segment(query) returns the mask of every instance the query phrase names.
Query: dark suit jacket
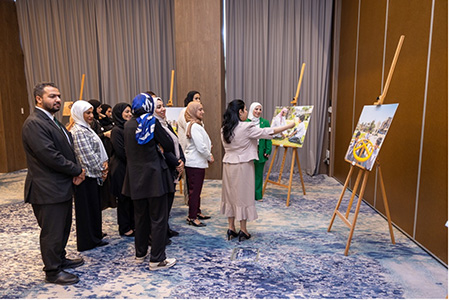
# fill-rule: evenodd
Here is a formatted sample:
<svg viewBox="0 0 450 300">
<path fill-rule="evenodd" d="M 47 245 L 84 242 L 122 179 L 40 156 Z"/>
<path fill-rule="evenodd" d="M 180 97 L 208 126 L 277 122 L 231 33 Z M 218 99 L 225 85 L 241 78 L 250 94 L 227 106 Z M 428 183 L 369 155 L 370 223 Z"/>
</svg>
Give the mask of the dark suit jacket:
<svg viewBox="0 0 450 300">
<path fill-rule="evenodd" d="M 111 192 L 114 196 L 119 197 L 122 193 L 122 189 L 126 171 L 126 166 L 127 162 L 125 153 L 124 142 L 124 137 L 123 135 L 124 129 L 118 126 L 113 126 L 111 133 L 111 142 L 113 149 L 113 154 L 109 162 L 110 173 L 111 183 Z"/>
<path fill-rule="evenodd" d="M 184 163 L 186 162 L 184 154 L 181 146 L 179 143 L 178 147 L 179 147 L 180 158 L 178 159 L 175 154 L 175 150 L 174 148 L 174 152 L 167 152 L 167 150 L 164 154 L 165 159 L 168 166 L 174 179 L 176 179 L 179 175 L 177 171 L 176 172 L 176 168 L 179 164 L 178 160 L 181 159 Z M 171 126 L 169 124 L 169 129 L 175 136 L 176 134 Z M 169 139 L 172 140 L 168 133 L 164 130 L 164 132 Z"/>
<path fill-rule="evenodd" d="M 156 120 L 154 134 L 154 138 L 144 145 L 139 145 L 136 140 L 135 133 L 138 125 L 135 117 L 125 123 L 124 130 L 124 141 L 127 163 L 126 173 L 123 185 L 122 194 L 136 200 L 163 196 L 165 194 L 174 192 L 173 178 L 163 155 L 158 150 L 157 145 L 159 144 L 164 150 L 164 152 L 173 152 L 174 148 L 172 140 L 168 138 L 164 130 L 158 120 Z"/>
<path fill-rule="evenodd" d="M 26 154 L 28 169 L 24 191 L 25 201 L 34 204 L 51 204 L 58 203 L 70 200 L 73 194 L 73 185 L 72 180 L 82 172 L 81 166 L 77 162 L 73 147 L 73 141 L 70 132 L 63 128 L 72 143 L 70 145 L 66 136 L 56 124 L 45 113 L 38 109 L 37 109 L 25 120 L 22 130 L 22 138 L 23 144 Z"/>
</svg>

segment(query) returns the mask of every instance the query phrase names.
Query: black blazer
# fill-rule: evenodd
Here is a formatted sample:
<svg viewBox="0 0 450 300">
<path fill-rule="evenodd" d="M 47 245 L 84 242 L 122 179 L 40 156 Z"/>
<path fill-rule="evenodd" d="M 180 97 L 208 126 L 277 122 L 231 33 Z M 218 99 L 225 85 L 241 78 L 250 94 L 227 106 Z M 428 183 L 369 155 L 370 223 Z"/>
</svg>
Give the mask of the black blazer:
<svg viewBox="0 0 450 300">
<path fill-rule="evenodd" d="M 179 164 L 178 160 L 181 159 L 184 163 L 186 162 L 184 154 L 181 146 L 179 143 L 178 147 L 179 147 L 180 158 L 178 159 L 175 154 L 175 150 L 174 152 L 165 152 L 164 155 L 165 158 L 174 180 L 175 179 L 180 175 L 177 173 L 176 168 Z M 169 125 L 168 127 L 171 132 L 175 135 L 178 135 L 174 132 L 173 127 Z M 164 132 L 166 135 L 171 141 L 173 144 L 173 142 L 171 138 L 167 132 L 166 132 L 163 127 Z"/>
<path fill-rule="evenodd" d="M 25 201 L 34 204 L 51 204 L 63 202 L 71 199 L 73 192 L 73 185 L 72 180 L 82 172 L 82 168 L 77 162 L 73 147 L 73 142 L 71 134 L 62 126 L 61 130 L 45 113 L 38 109 L 37 109 L 25 120 L 22 130 L 22 139 L 27 159 L 28 171 L 25 183 L 24 196 Z M 61 131 L 64 130 L 67 136 Z M 70 142 L 67 139 L 68 135 Z"/>
<path fill-rule="evenodd" d="M 173 142 L 167 136 L 158 120 L 156 120 L 154 134 L 154 138 L 146 144 L 140 145 L 136 142 L 135 134 L 137 127 L 137 122 L 135 117 L 125 123 L 124 130 L 124 142 L 127 161 L 126 173 L 123 185 L 122 194 L 129 197 L 134 200 L 157 197 L 161 197 L 165 194 L 174 192 L 173 178 L 163 155 L 157 148 L 157 144 L 161 146 L 164 152 L 174 152 Z"/>
<path fill-rule="evenodd" d="M 111 188 L 111 193 L 118 198 L 121 194 L 126 171 L 126 166 L 127 162 L 125 153 L 124 142 L 124 129 L 118 126 L 113 126 L 111 133 L 111 142 L 113 149 L 113 155 L 110 160 L 109 165 L 110 170 Z"/>
</svg>

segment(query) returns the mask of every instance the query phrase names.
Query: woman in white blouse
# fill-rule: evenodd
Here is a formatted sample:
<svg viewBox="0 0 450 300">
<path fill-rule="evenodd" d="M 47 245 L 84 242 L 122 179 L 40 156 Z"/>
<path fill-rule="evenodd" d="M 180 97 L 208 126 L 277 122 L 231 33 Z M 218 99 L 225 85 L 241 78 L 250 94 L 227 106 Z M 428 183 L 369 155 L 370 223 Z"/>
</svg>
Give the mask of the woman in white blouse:
<svg viewBox="0 0 450 300">
<path fill-rule="evenodd" d="M 203 223 L 198 219 L 209 219 L 210 217 L 202 214 L 200 208 L 200 197 L 205 175 L 205 169 L 208 168 L 208 164 L 214 162 L 214 159 L 211 150 L 212 145 L 209 137 L 203 126 L 202 122 L 204 113 L 202 104 L 194 101 L 189 103 L 186 109 L 185 118 L 187 122 L 186 131 L 186 146 L 184 150 L 186 159 L 185 168 L 189 190 L 189 199 L 188 203 L 189 207 L 188 224 L 198 227 L 207 226 Z"/>
</svg>

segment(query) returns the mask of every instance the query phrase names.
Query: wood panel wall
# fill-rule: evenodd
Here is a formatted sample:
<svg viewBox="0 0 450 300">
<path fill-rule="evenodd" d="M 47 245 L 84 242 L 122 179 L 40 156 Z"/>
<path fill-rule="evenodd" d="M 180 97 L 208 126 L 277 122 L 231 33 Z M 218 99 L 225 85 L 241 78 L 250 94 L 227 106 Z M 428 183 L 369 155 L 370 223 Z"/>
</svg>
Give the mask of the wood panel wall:
<svg viewBox="0 0 450 300">
<path fill-rule="evenodd" d="M 400 36 L 405 34 L 405 39 L 384 104 L 399 103 L 398 109 L 379 155 L 391 216 L 394 224 L 447 265 L 448 259 L 448 231 L 445 225 L 448 218 L 448 178 L 447 157 L 448 149 L 447 126 L 448 94 L 447 57 L 447 1 L 436 1 L 433 9 L 434 0 L 414 1 L 403 0 L 395 1 L 364 1 L 342 0 L 341 12 L 340 37 L 338 78 L 334 80 L 338 91 L 333 103 L 335 117 L 333 174 L 339 181 L 344 182 L 349 170 L 349 164 L 344 161 L 344 155 L 361 112 L 364 105 L 372 105 L 382 92 Z M 380 189 L 377 184 L 379 177 L 374 168 L 370 175 L 364 196 L 367 203 L 383 214 L 385 213 Z M 387 240 L 389 234 L 386 223 Z"/>
<path fill-rule="evenodd" d="M 0 45 L 0 66 L 1 66 L 0 79 L 0 172 L 4 173 L 26 168 L 26 159 L 22 144 L 21 133 L 22 125 L 29 113 L 29 109 L 27 89 L 24 67 L 24 58 L 20 43 L 16 8 L 14 0 L 0 0 L 0 35 L 2 38 Z"/>
<path fill-rule="evenodd" d="M 214 179 L 221 179 L 222 173 L 222 167 L 221 160 L 224 154 L 220 137 L 221 121 L 225 106 L 224 69 L 224 49 L 222 37 L 223 13 L 222 0 L 175 0 L 175 7 L 174 11 L 175 19 L 176 79 L 176 94 L 178 98 L 174 105 L 183 106 L 184 99 L 189 91 L 196 90 L 201 93 L 201 99 L 205 112 L 204 118 L 205 128 L 209 135 L 213 146 L 212 151 L 216 161 L 208 167 L 205 178 Z"/>
</svg>

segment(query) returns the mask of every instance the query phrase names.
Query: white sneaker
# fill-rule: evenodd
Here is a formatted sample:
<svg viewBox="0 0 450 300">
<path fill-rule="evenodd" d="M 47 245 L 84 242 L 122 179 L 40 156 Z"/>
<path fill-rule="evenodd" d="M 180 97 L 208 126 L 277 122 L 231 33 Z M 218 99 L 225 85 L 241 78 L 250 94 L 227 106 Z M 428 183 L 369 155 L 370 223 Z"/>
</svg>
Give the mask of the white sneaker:
<svg viewBox="0 0 450 300">
<path fill-rule="evenodd" d="M 137 263 L 143 263 L 148 256 L 148 252 L 145 256 L 141 257 L 135 257 L 135 260 L 133 260 Z"/>
<path fill-rule="evenodd" d="M 150 262 L 149 265 L 149 269 L 152 270 L 156 270 L 163 269 L 171 267 L 176 264 L 176 259 L 174 258 L 166 258 L 164 261 L 160 262 Z"/>
</svg>

